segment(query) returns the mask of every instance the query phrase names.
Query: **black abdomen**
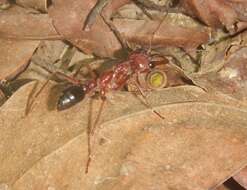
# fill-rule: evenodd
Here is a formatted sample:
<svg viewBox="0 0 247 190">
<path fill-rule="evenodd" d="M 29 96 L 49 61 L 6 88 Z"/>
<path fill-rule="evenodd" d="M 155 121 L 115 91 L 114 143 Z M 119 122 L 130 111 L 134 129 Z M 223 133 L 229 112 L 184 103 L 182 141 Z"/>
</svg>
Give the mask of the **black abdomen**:
<svg viewBox="0 0 247 190">
<path fill-rule="evenodd" d="M 84 89 L 80 86 L 71 86 L 64 90 L 58 101 L 57 106 L 57 110 L 59 111 L 67 109 L 71 107 L 79 102 L 84 99 L 85 95 Z"/>
</svg>

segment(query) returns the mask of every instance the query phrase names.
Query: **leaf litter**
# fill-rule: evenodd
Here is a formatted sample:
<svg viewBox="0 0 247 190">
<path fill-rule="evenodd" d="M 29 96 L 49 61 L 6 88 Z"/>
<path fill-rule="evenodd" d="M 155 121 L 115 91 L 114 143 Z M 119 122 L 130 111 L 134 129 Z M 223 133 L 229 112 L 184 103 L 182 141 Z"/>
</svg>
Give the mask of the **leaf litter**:
<svg viewBox="0 0 247 190">
<path fill-rule="evenodd" d="M 246 65 L 246 32 L 242 32 L 247 24 L 244 12 L 245 1 L 231 1 L 227 2 L 215 0 L 214 6 L 205 0 L 203 6 L 194 1 L 175 3 L 171 6 L 169 1 L 165 1 L 160 4 L 154 1 L 137 1 L 129 7 L 130 1 L 106 1 L 99 11 L 95 11 L 98 1 L 80 1 L 38 1 L 23 0 L 15 2 L 27 8 L 22 8 L 13 3 L 5 1 L 9 5 L 0 10 L 0 28 L 1 46 L 6 54 L 1 52 L 1 100 L 3 104 L 0 109 L 1 140 L 0 145 L 0 188 L 7 189 L 165 189 L 225 189 L 222 183 L 231 177 L 246 188 L 246 177 L 243 169 L 246 165 L 247 132 L 246 127 Z M 156 68 L 168 73 L 168 85 L 163 89 L 145 92 L 146 98 L 152 107 L 164 116 L 163 121 L 142 103 L 139 96 L 134 96 L 131 92 L 121 91 L 108 93 L 106 105 L 100 118 L 99 125 L 92 139 L 92 159 L 89 169 L 89 174 L 84 174 L 88 155 L 87 128 L 91 121 L 95 120 L 101 101 L 87 96 L 85 100 L 70 109 L 60 112 L 55 109 L 62 87 L 58 87 L 64 81 L 59 77 L 54 77 L 36 98 L 29 114 L 25 115 L 27 103 L 32 97 L 32 92 L 41 88 L 42 84 L 38 84 L 37 80 L 46 81 L 54 70 L 72 77 L 76 73 L 75 68 L 81 68 L 82 82 L 90 78 L 90 67 L 101 73 L 102 67 L 110 68 L 122 58 L 119 36 L 127 41 L 127 45 L 133 49 L 141 47 L 146 50 L 151 47 L 154 54 L 158 54 L 167 65 Z M 83 30 L 88 21 L 90 26 L 89 32 Z M 51 39 L 61 39 L 65 41 L 42 41 Z M 14 43 L 10 46 L 4 46 L 5 41 Z M 96 57 L 86 55 L 79 51 L 96 55 Z M 126 14 L 122 11 L 118 13 L 119 8 L 132 14 Z M 34 24 L 41 26 L 31 30 Z M 27 82 L 16 82 L 17 86 L 12 83 L 19 80 Z M 37 82 L 25 84 L 33 79 Z M 223 11 L 227 12 L 224 18 L 222 15 Z M 143 13 L 137 15 L 136 10 Z M 30 41 L 14 41 L 21 39 Z M 113 25 L 119 33 L 113 30 Z M 208 10 L 215 13 L 210 15 Z M 198 18 L 202 23 L 193 19 Z M 160 13 L 165 9 L 167 13 Z"/>
</svg>

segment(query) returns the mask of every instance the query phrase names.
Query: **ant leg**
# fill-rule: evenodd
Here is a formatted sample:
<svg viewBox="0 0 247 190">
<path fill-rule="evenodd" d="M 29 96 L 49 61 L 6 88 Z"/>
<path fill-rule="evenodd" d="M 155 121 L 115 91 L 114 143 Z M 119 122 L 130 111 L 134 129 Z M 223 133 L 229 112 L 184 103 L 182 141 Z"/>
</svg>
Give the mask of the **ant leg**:
<svg viewBox="0 0 247 190">
<path fill-rule="evenodd" d="M 91 149 L 92 145 L 91 138 L 94 134 L 96 127 L 100 118 L 101 114 L 103 110 L 104 105 L 106 101 L 106 97 L 103 95 L 101 95 L 102 102 L 101 103 L 100 108 L 94 123 L 93 125 L 91 124 L 92 118 L 92 102 L 93 98 L 92 100 L 91 98 L 90 105 L 89 122 L 87 130 L 87 135 L 88 139 L 87 137 L 88 143 L 88 157 L 86 165 L 85 172 L 87 175 L 91 161 L 92 150 Z"/>
<path fill-rule="evenodd" d="M 52 78 L 53 77 L 57 75 L 58 76 L 60 75 L 61 76 L 68 81 L 75 85 L 79 85 L 80 83 L 80 81 L 65 74 L 61 72 L 57 71 L 57 72 L 52 73 L 42 86 L 38 91 L 38 92 L 35 93 L 35 90 L 37 86 L 37 83 L 35 87 L 34 86 L 34 91 L 31 92 L 30 97 L 29 97 L 26 105 L 25 114 L 27 116 L 29 114 L 33 107 L 32 107 L 35 102 L 36 98 L 40 95 L 43 90 L 47 85 Z"/>
<path fill-rule="evenodd" d="M 32 91 L 33 92 L 31 92 L 26 105 L 25 114 L 27 116 L 29 114 L 33 107 L 32 107 L 35 101 L 35 100 L 40 94 L 46 86 L 50 80 L 51 78 L 50 76 L 38 91 L 39 92 L 35 93 L 36 87 L 37 89 L 38 81 L 37 82 L 34 87 Z"/>
<path fill-rule="evenodd" d="M 54 73 L 53 73 L 51 77 L 56 76 L 60 76 L 62 78 L 75 85 L 80 85 L 81 84 L 80 80 L 78 80 L 75 78 L 67 75 L 59 71 L 58 71 Z"/>
<path fill-rule="evenodd" d="M 92 58 L 88 58 L 84 60 L 79 62 L 75 68 L 75 73 L 74 71 L 72 76 L 75 78 L 80 74 L 81 69 L 85 67 L 87 69 L 88 73 L 89 74 L 91 78 L 95 79 L 98 78 L 98 74 L 96 73 L 94 69 L 93 70 L 91 64 L 97 63 L 97 59 L 94 57 Z"/>
<path fill-rule="evenodd" d="M 85 170 L 85 174 L 89 173 L 88 172 L 91 160 L 91 137 L 92 121 L 92 116 L 93 102 L 93 98 L 90 98 L 89 109 L 88 121 L 87 134 L 87 138 L 88 152 L 86 166 Z"/>
<path fill-rule="evenodd" d="M 101 95 L 101 101 L 102 99 L 101 103 L 98 113 L 92 128 L 91 131 L 91 135 L 93 135 L 95 131 L 97 125 L 101 116 L 106 100 L 106 97 L 103 95 Z"/>
<path fill-rule="evenodd" d="M 136 87 L 138 91 L 141 95 L 143 98 L 143 100 L 141 100 L 144 105 L 148 108 L 155 114 L 160 118 L 163 120 L 166 118 L 163 116 L 158 112 L 152 108 L 152 107 L 147 101 L 146 97 L 138 83 L 135 81 L 130 81 L 132 82 L 135 87 L 136 85 Z M 134 90 L 134 95 L 138 97 L 138 95 Z"/>
</svg>

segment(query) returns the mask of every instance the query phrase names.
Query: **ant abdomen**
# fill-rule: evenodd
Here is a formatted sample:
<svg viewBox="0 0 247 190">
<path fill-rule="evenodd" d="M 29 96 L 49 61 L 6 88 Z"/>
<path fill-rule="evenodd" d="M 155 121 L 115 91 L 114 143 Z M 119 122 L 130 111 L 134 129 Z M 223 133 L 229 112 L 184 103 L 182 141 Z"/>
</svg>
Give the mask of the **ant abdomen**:
<svg viewBox="0 0 247 190">
<path fill-rule="evenodd" d="M 65 89 L 60 97 L 59 97 L 57 105 L 57 110 L 59 111 L 67 109 L 71 107 L 79 102 L 84 99 L 85 95 L 85 93 L 84 89 L 80 86 L 73 85 L 75 86 L 71 86 Z"/>
</svg>

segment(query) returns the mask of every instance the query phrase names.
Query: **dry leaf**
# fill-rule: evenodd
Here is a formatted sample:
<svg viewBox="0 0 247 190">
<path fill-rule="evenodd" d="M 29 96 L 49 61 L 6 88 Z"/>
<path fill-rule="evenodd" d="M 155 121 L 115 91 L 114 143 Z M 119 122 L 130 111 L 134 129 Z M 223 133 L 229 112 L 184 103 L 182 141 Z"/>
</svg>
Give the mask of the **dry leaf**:
<svg viewBox="0 0 247 190">
<path fill-rule="evenodd" d="M 121 47 L 109 23 L 113 23 L 130 47 L 132 42 L 145 47 L 159 48 L 160 54 L 166 65 L 160 65 L 142 78 L 137 79 L 141 85 L 147 85 L 148 76 L 158 69 L 167 72 L 168 86 L 184 85 L 189 78 L 208 92 L 194 86 L 182 86 L 152 91 L 145 91 L 146 98 L 154 110 L 164 116 L 164 121 L 160 118 L 137 97 L 129 92 L 120 91 L 107 93 L 107 100 L 95 132 L 91 139 L 92 159 L 89 169 L 89 173 L 85 174 L 86 165 L 88 158 L 88 126 L 95 121 L 101 101 L 87 96 L 83 101 L 69 109 L 60 112 L 55 109 L 62 86 L 49 83 L 35 100 L 34 105 L 28 115 L 25 115 L 27 104 L 31 99 L 35 90 L 39 90 L 42 84 L 34 83 L 23 85 L 35 77 L 31 67 L 19 78 L 29 78 L 25 82 L 16 86 L 21 88 L 14 94 L 15 89 L 9 89 L 11 97 L 6 101 L 4 88 L 0 88 L 0 104 L 4 103 L 0 110 L 0 174 L 0 189 L 26 190 L 53 189 L 96 189 L 105 190 L 152 189 L 177 190 L 186 189 L 190 190 L 223 189 L 222 183 L 233 176 L 241 184 L 245 186 L 245 171 L 238 172 L 247 165 L 247 151 L 246 59 L 246 33 L 204 45 L 210 40 L 210 28 L 205 27 L 187 16 L 176 12 L 166 14 L 156 11 L 147 11 L 146 8 L 159 10 L 165 8 L 166 3 L 161 5 L 155 1 L 139 0 L 134 2 L 145 8 L 141 16 L 137 14 L 130 18 L 117 13 L 120 7 L 130 2 L 129 0 L 69 1 L 56 0 L 50 1 L 17 0 L 21 5 L 38 9 L 45 12 L 48 3 L 52 3 L 46 15 L 32 9 L 26 9 L 13 5 L 3 9 L 1 5 L 7 1 L 0 0 L 0 34 L 2 38 L 29 39 L 62 39 L 70 42 L 81 50 L 104 57 L 112 57 Z M 13 41 L 2 39 L 0 79 L 12 79 L 25 69 L 29 60 L 52 73 L 49 67 L 59 68 L 55 66 L 65 67 L 71 65 L 76 68 L 80 67 L 79 62 L 87 63 L 92 60 L 78 54 L 71 60 L 75 52 L 75 48 L 62 42 L 43 42 L 32 58 L 31 57 L 40 41 Z M 215 0 L 212 2 L 205 0 L 199 3 L 195 1 L 180 1 L 180 5 L 190 14 L 214 28 L 225 26 L 232 33 L 245 29 L 247 25 L 245 12 L 246 2 L 242 0 L 234 1 Z M 82 30 L 87 22 L 91 25 L 90 31 Z M 6 82 L 12 87 L 17 80 Z M 150 13 L 159 19 L 150 20 Z M 136 7 L 131 6 L 129 11 L 135 12 Z M 71 52 L 67 54 L 66 47 L 71 47 Z M 193 72 L 200 66 L 198 73 L 188 74 Z M 206 48 L 196 52 L 201 45 Z M 189 69 L 184 71 L 176 65 Z M 88 74 L 90 68 L 84 68 Z M 101 2 L 103 7 L 97 7 Z M 67 72 L 74 72 L 73 68 Z M 173 47 L 168 49 L 163 47 Z"/>
<path fill-rule="evenodd" d="M 246 102 L 246 95 L 247 91 L 246 84 L 246 79 L 247 69 L 246 65 L 247 57 L 246 59 L 247 51 L 247 33 L 245 32 L 240 35 L 234 38 L 227 41 L 222 41 L 221 43 L 211 46 L 205 51 L 205 55 L 202 59 L 201 69 L 198 73 L 194 73 L 192 77 L 191 77 L 195 83 L 204 88 L 210 90 L 218 91 L 244 101 Z"/>
<path fill-rule="evenodd" d="M 25 9 L 18 6 L 12 6 L 10 9 L 0 12 L 0 34 L 1 38 L 20 39 L 54 39 L 62 39 L 62 38 L 56 31 L 52 24 L 52 20 L 49 18 L 47 14 L 42 14 L 32 13 L 29 11 Z"/>
<path fill-rule="evenodd" d="M 1 54 L 0 55 L 0 80 L 4 80 L 2 79 L 8 80 L 12 79 L 26 68 L 33 53 L 39 44 L 41 42 L 37 41 L 17 41 L 0 39 L 0 45 L 1 43 L 0 50 Z"/>
<path fill-rule="evenodd" d="M 143 106 L 137 98 L 128 93 L 121 92 L 108 94 L 108 101 L 100 122 L 101 124 L 93 137 L 94 141 L 92 162 L 89 169 L 89 173 L 85 175 L 85 165 L 87 158 L 87 138 L 86 131 L 90 109 L 88 98 L 72 108 L 63 112 L 48 111 L 46 103 L 49 89 L 44 90 L 36 102 L 36 107 L 27 117 L 23 116 L 28 94 L 34 85 L 30 84 L 22 88 L 8 100 L 0 110 L 1 134 L 0 158 L 2 165 L 0 165 L 0 180 L 2 184 L 13 189 L 91 189 L 168 189 L 187 189 L 196 190 L 213 188 L 247 164 L 246 155 L 247 149 L 246 108 L 241 103 L 234 100 L 230 101 L 227 97 L 212 97 L 201 90 L 192 86 L 167 89 L 150 94 L 148 99 L 155 109 L 165 116 L 165 121 L 160 120 L 148 109 Z M 94 116 L 100 102 L 95 99 L 92 112 Z"/>
<path fill-rule="evenodd" d="M 84 1 L 77 0 L 71 1 L 61 1 L 55 0 L 52 5 L 49 9 L 49 14 L 52 19 L 57 31 L 66 39 L 72 43 L 77 47 L 87 53 L 94 53 L 100 56 L 105 57 L 112 57 L 115 51 L 119 50 L 121 47 L 118 41 L 113 33 L 109 28 L 104 22 L 101 17 L 98 17 L 95 24 L 93 25 L 91 30 L 87 32 L 83 30 L 84 23 L 91 9 L 95 5 L 96 1 L 88 1 L 90 0 Z"/>
<path fill-rule="evenodd" d="M 114 24 L 123 35 L 128 41 L 154 48 L 157 47 L 169 47 L 169 46 L 182 48 L 188 50 L 197 48 L 200 45 L 207 42 L 209 39 L 209 33 L 206 29 L 194 22 L 194 23 L 187 17 L 176 14 L 171 14 L 164 16 L 164 20 L 147 20 L 121 19 L 114 19 Z M 193 37 L 190 35 L 193 34 Z"/>
<path fill-rule="evenodd" d="M 40 11 L 45 12 L 47 12 L 48 2 L 48 0 L 16 0 L 16 4 L 17 4 L 24 7 L 33 8 Z"/>
<path fill-rule="evenodd" d="M 55 40 L 57 41 L 42 41 L 35 52 L 32 56 L 29 67 L 17 78 L 21 79 L 20 78 L 42 80 L 47 80 L 52 74 L 53 73 L 58 71 L 60 69 L 54 64 L 56 63 L 58 64 L 62 62 L 62 59 L 64 55 L 69 48 L 69 46 L 64 43 L 65 42 Z"/>
<path fill-rule="evenodd" d="M 238 27 L 238 23 L 241 22 L 247 22 L 247 17 L 245 13 L 246 13 L 247 4 L 246 1 L 235 1 L 211 0 L 207 0 L 199 1 L 191 0 L 189 1 L 179 1 L 181 2 L 181 6 L 190 14 L 195 16 L 201 20 L 206 24 L 209 26 L 219 28 L 217 27 L 225 26 L 230 32 L 234 33 L 244 29 L 245 28 Z"/>
</svg>

